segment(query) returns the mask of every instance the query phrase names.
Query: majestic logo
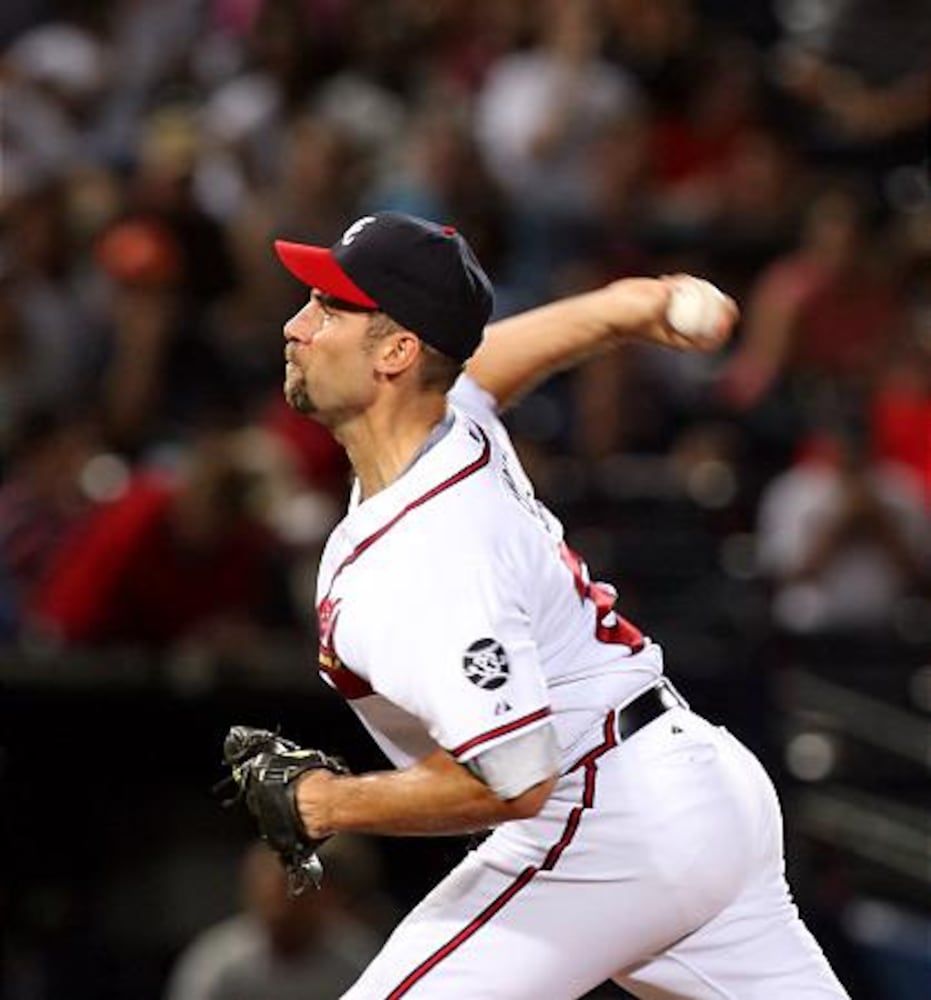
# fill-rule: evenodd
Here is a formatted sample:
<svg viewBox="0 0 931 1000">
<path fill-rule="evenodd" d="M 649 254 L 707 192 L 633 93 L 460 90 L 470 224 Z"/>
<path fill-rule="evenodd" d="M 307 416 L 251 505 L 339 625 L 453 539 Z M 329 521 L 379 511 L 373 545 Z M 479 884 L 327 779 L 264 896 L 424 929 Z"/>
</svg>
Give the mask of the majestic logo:
<svg viewBox="0 0 931 1000">
<path fill-rule="evenodd" d="M 508 682 L 510 670 L 507 656 L 502 644 L 491 638 L 483 638 L 472 643 L 465 652 L 463 659 L 463 669 L 469 681 L 486 690 L 494 690 Z"/>
<path fill-rule="evenodd" d="M 347 246 L 351 245 L 364 228 L 372 223 L 376 222 L 376 217 L 369 215 L 360 218 L 350 225 L 343 234 L 340 241 L 343 246 Z"/>
</svg>

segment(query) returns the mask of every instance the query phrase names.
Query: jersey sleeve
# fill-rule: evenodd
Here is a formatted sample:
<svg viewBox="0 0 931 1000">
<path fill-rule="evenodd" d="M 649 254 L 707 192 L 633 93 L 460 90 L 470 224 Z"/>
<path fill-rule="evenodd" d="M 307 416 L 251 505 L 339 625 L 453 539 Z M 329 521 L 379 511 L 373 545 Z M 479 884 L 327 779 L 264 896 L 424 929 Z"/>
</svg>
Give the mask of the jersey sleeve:
<svg viewBox="0 0 931 1000">
<path fill-rule="evenodd" d="M 527 610 L 522 607 L 519 589 L 501 558 L 483 558 L 461 537 L 420 549 L 416 559 L 408 558 L 404 573 L 393 573 L 392 588 L 367 604 L 375 610 L 364 626 L 343 630 L 341 654 L 361 667 L 375 691 L 420 720 L 432 739 L 463 763 L 484 751 L 548 723 L 551 709 Z"/>
<path fill-rule="evenodd" d="M 437 747 L 420 720 L 379 694 L 374 694 L 351 700 L 349 704 L 378 747 L 393 765 L 398 768 L 409 767 L 433 751 Z"/>
<path fill-rule="evenodd" d="M 448 401 L 457 408 L 470 416 L 481 424 L 486 425 L 491 422 L 496 423 L 498 419 L 497 414 L 497 404 L 493 395 L 484 389 L 468 373 L 463 373 L 458 378 L 447 395 Z"/>
</svg>

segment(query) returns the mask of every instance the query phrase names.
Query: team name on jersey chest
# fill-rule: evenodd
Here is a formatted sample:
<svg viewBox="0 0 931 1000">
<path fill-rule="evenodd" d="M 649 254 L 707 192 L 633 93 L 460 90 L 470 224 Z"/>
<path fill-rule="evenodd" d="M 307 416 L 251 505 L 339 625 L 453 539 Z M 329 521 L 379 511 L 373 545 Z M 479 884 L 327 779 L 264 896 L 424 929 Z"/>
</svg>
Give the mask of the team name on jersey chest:
<svg viewBox="0 0 931 1000">
<path fill-rule="evenodd" d="M 366 680 L 355 673 L 343 663 L 335 649 L 335 634 L 343 599 L 328 594 L 319 603 L 316 609 L 318 636 L 318 664 L 321 674 L 328 679 L 334 688 L 348 700 L 363 697 L 372 693 L 372 689 Z"/>
</svg>

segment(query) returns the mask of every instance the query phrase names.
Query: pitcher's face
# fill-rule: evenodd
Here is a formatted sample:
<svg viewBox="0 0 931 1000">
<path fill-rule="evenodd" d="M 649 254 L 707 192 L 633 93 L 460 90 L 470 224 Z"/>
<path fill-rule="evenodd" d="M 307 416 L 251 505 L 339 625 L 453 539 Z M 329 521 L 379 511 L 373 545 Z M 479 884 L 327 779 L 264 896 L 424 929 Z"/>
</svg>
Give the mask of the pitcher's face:
<svg viewBox="0 0 931 1000">
<path fill-rule="evenodd" d="M 366 335 L 373 312 L 341 307 L 313 292 L 308 303 L 284 325 L 286 368 L 284 382 L 285 399 L 294 409 L 311 416 L 329 427 L 365 409 L 371 401 L 375 386 L 374 368 L 370 351 L 366 350 Z"/>
</svg>

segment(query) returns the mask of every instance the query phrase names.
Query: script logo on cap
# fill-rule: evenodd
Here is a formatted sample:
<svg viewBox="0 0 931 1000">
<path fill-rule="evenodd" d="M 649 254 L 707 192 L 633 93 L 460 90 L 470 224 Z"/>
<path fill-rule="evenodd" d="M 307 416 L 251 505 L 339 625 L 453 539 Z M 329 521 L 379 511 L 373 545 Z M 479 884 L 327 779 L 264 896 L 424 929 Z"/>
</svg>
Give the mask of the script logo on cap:
<svg viewBox="0 0 931 1000">
<path fill-rule="evenodd" d="M 340 242 L 344 246 L 348 246 L 352 244 L 355 239 L 364 228 L 377 221 L 374 216 L 368 215 L 357 220 L 348 227 L 342 236 Z"/>
</svg>

